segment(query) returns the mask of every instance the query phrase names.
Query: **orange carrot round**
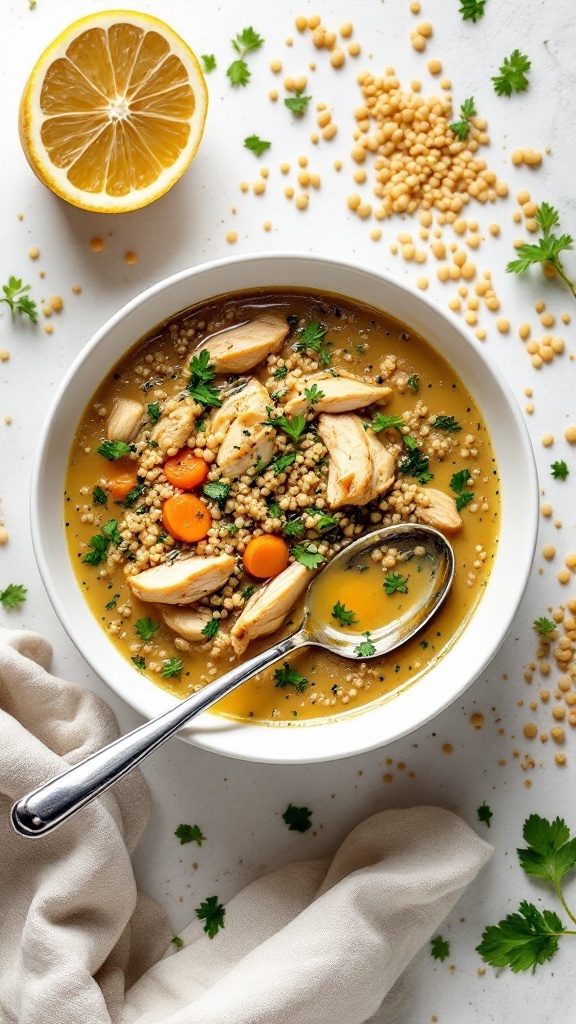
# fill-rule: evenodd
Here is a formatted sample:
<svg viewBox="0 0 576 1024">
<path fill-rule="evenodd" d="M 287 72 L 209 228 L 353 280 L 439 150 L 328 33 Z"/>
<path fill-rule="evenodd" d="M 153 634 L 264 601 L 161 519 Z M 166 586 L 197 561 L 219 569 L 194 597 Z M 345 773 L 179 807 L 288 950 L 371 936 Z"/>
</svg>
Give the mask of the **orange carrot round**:
<svg viewBox="0 0 576 1024">
<path fill-rule="evenodd" d="M 114 499 L 120 501 L 124 499 L 133 488 L 137 486 L 137 474 L 135 469 L 133 470 L 125 470 L 119 473 L 115 476 L 107 479 L 106 484 L 107 489 Z"/>
<path fill-rule="evenodd" d="M 193 494 L 183 493 L 168 498 L 162 505 L 163 526 L 173 538 L 189 543 L 200 541 L 206 537 L 212 524 L 212 518 L 209 510 L 203 500 Z"/>
<path fill-rule="evenodd" d="M 244 567 L 249 574 L 258 578 L 267 578 L 277 576 L 288 566 L 289 549 L 281 537 L 275 535 L 265 534 L 251 539 L 246 547 L 243 557 Z"/>
<path fill-rule="evenodd" d="M 174 456 L 166 460 L 163 467 L 164 475 L 169 483 L 182 490 L 192 490 L 204 482 L 208 473 L 208 467 L 204 459 L 196 457 L 188 447 L 180 451 Z"/>
</svg>

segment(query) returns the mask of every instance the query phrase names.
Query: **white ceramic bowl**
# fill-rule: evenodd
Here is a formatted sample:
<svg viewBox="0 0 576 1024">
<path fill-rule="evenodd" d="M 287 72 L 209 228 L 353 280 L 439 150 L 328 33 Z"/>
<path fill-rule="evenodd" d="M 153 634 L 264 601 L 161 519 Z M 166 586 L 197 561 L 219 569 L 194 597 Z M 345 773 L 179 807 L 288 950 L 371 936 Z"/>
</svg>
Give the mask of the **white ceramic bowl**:
<svg viewBox="0 0 576 1024">
<path fill-rule="evenodd" d="M 69 559 L 63 523 L 63 494 L 67 464 L 75 429 L 96 387 L 112 367 L 143 335 L 181 309 L 222 293 L 267 286 L 310 288 L 342 294 L 386 311 L 426 337 L 461 377 L 483 413 L 490 432 L 501 479 L 501 528 L 496 558 L 486 591 L 465 630 L 436 666 L 430 669 L 420 681 L 384 702 L 332 722 L 287 728 L 233 723 L 207 712 L 180 734 L 195 745 L 227 755 L 257 761 L 288 763 L 320 761 L 347 756 L 390 743 L 427 722 L 458 698 L 486 667 L 505 637 L 525 589 L 535 546 L 538 512 L 537 480 L 529 436 L 511 392 L 480 346 L 463 333 L 458 323 L 413 289 L 367 267 L 319 256 L 276 254 L 228 258 L 188 270 L 158 283 L 130 302 L 97 333 L 77 357 L 58 390 L 42 432 L 34 466 L 31 505 L 32 538 L 39 568 L 51 601 L 68 634 L 96 673 L 128 704 L 148 719 L 175 704 L 175 699 L 137 672 L 119 653 L 99 625 L 82 596 Z"/>
</svg>

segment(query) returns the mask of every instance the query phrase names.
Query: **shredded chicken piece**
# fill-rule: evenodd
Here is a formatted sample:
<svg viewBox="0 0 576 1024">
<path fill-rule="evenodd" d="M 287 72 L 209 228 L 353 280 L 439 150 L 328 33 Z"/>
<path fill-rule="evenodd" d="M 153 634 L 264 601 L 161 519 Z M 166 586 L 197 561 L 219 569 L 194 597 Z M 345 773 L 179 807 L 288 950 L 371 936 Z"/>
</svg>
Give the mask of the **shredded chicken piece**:
<svg viewBox="0 0 576 1024">
<path fill-rule="evenodd" d="M 212 613 L 208 607 L 193 605 L 188 605 L 183 607 L 177 606 L 160 606 L 161 613 L 164 621 L 168 628 L 190 642 L 202 642 L 207 639 L 201 632 L 212 618 Z"/>
<path fill-rule="evenodd" d="M 285 319 L 271 312 L 261 314 L 255 319 L 237 327 L 227 329 L 209 338 L 201 344 L 199 351 L 207 350 L 217 373 L 239 373 L 251 369 L 271 354 L 279 352 L 289 331 L 289 327 Z"/>
<path fill-rule="evenodd" d="M 152 602 L 172 605 L 193 603 L 215 591 L 224 584 L 233 571 L 235 560 L 232 555 L 223 554 L 218 556 L 193 556 L 163 563 L 127 578 L 127 582 L 136 597 L 145 602 Z"/>
<path fill-rule="evenodd" d="M 174 454 L 185 445 L 192 432 L 196 418 L 201 408 L 191 397 L 186 395 L 167 404 L 165 411 L 152 430 L 150 439 L 158 445 L 161 451 L 169 455 Z"/>
<path fill-rule="evenodd" d="M 313 578 L 313 573 L 300 563 L 294 562 L 251 597 L 231 630 L 231 636 L 235 651 L 241 654 L 252 641 L 259 637 L 268 635 L 280 627 L 298 599 L 302 595 Z"/>
<path fill-rule="evenodd" d="M 339 369 L 336 376 L 326 371 L 319 372 L 305 378 L 301 378 L 291 391 L 285 407 L 286 416 L 304 414 L 310 410 L 317 414 L 324 412 L 340 413 L 363 408 L 375 403 L 386 403 L 393 393 L 389 387 L 368 383 L 359 376 Z M 304 392 L 314 389 L 322 396 L 311 402 Z"/>
<path fill-rule="evenodd" d="M 392 485 L 394 479 L 395 459 L 374 434 L 365 428 L 359 417 L 347 414 L 322 414 L 318 421 L 318 432 L 329 452 L 329 469 L 327 485 L 327 499 L 331 508 L 337 508 L 345 504 L 364 505 L 385 491 Z"/>
<path fill-rule="evenodd" d="M 273 457 L 275 444 L 276 432 L 273 427 L 264 423 L 268 417 L 271 406 L 271 398 L 265 387 L 253 377 L 240 393 L 229 398 L 216 413 L 210 427 L 212 433 L 226 429 L 225 437 L 218 451 L 217 462 L 224 475 L 232 479 L 239 477 L 251 466 L 259 462 L 268 463 Z"/>
<path fill-rule="evenodd" d="M 139 401 L 121 398 L 115 402 L 107 422 L 106 433 L 107 440 L 130 442 L 134 440 L 138 433 L 143 422 L 144 407 Z"/>
<path fill-rule="evenodd" d="M 427 488 L 417 493 L 416 499 L 417 505 L 415 509 L 415 515 L 420 522 L 435 528 L 444 533 L 455 533 L 462 527 L 463 521 L 457 509 L 455 501 L 451 496 L 437 489 Z"/>
</svg>

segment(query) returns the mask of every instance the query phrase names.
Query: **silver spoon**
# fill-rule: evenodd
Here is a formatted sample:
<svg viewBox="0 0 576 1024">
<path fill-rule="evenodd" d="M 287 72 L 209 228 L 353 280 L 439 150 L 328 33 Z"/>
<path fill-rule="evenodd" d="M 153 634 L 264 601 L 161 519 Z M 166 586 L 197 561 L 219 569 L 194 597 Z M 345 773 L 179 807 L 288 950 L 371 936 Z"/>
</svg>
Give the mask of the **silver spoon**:
<svg viewBox="0 0 576 1024">
<path fill-rule="evenodd" d="M 12 808 L 11 817 L 15 831 L 26 837 L 40 837 L 55 829 L 93 799 L 104 792 L 128 773 L 143 759 L 197 715 L 206 710 L 249 678 L 300 647 L 315 646 L 357 661 L 384 654 L 399 646 L 425 625 L 448 594 L 454 575 L 454 555 L 450 545 L 443 535 L 430 527 L 410 524 L 378 529 L 349 545 L 333 559 L 309 586 L 302 624 L 296 632 L 236 667 L 166 712 L 101 749 L 19 800 Z M 370 552 L 383 546 L 396 549 L 403 568 L 416 553 L 417 560 L 424 559 L 429 570 L 423 592 L 402 614 L 370 631 L 368 638 L 358 627 L 341 627 L 337 621 L 323 621 L 317 616 L 317 582 L 329 583 L 329 575 L 338 569 L 360 570 Z M 390 604 L 383 596 L 381 609 L 390 611 Z M 355 585 L 371 574 L 361 572 Z"/>
</svg>

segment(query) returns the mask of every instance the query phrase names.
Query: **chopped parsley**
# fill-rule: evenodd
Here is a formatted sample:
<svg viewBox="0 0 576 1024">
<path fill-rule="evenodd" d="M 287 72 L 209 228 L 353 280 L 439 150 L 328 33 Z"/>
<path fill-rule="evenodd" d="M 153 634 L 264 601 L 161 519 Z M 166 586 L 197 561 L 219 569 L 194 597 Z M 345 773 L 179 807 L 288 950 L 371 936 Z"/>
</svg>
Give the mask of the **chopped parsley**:
<svg viewBox="0 0 576 1024">
<path fill-rule="evenodd" d="M 515 49 L 512 53 L 509 58 L 505 58 L 500 68 L 500 75 L 492 77 L 494 85 L 495 92 L 499 95 L 511 96 L 513 91 L 518 92 L 523 92 L 527 90 L 529 85 L 529 81 L 526 75 L 531 66 L 531 62 L 526 55 L 521 54 L 520 50 Z"/>
<path fill-rule="evenodd" d="M 214 639 L 217 635 L 219 631 L 220 625 L 220 619 L 213 618 L 209 621 L 208 621 L 201 631 L 201 634 L 208 639 Z"/>
<path fill-rule="evenodd" d="M 206 839 L 198 825 L 193 825 L 181 823 L 174 832 L 174 835 L 180 840 L 180 844 L 184 845 L 195 841 L 200 848 Z"/>
<path fill-rule="evenodd" d="M 139 637 L 145 642 L 150 641 L 160 627 L 158 623 L 157 625 L 149 616 L 145 618 L 141 618 L 134 623 L 135 630 Z"/>
<path fill-rule="evenodd" d="M 408 449 L 408 452 L 399 465 L 400 474 L 412 476 L 422 484 L 428 483 L 433 477 L 429 470 L 429 457 L 423 453 L 412 436 L 408 434 L 403 436 L 404 441 Z"/>
<path fill-rule="evenodd" d="M 204 495 L 210 498 L 219 504 L 224 504 L 230 493 L 230 485 L 223 483 L 220 481 L 214 481 L 205 485 L 203 489 Z"/>
<path fill-rule="evenodd" d="M 26 293 L 30 291 L 31 285 L 23 285 L 22 280 L 11 275 L 8 279 L 8 284 L 1 287 L 4 294 L 0 299 L 0 302 L 5 302 L 9 307 L 13 316 L 19 314 L 22 316 L 28 316 L 31 322 L 37 323 L 37 309 L 35 301 L 30 298 Z"/>
<path fill-rule="evenodd" d="M 204 921 L 204 930 L 211 939 L 215 937 L 219 930 L 224 928 L 224 919 L 226 911 L 223 905 L 219 903 L 217 896 L 213 896 L 200 903 L 200 907 L 195 909 L 196 916 L 202 921 Z"/>
<path fill-rule="evenodd" d="M 281 365 L 283 366 L 278 367 L 273 371 L 272 375 L 275 379 L 280 380 L 284 379 L 288 373 L 288 369 L 286 365 Z"/>
<path fill-rule="evenodd" d="M 94 504 L 106 505 L 107 503 L 108 496 L 104 490 L 97 484 L 94 488 L 92 496 L 92 500 Z"/>
<path fill-rule="evenodd" d="M 211 383 L 216 375 L 215 367 L 210 360 L 210 356 L 208 350 L 202 350 L 198 356 L 193 356 L 189 366 L 191 376 L 187 388 L 190 395 L 199 403 L 205 406 L 221 407 L 222 403 L 219 397 L 219 390 Z"/>
<path fill-rule="evenodd" d="M 117 520 L 112 519 L 102 526 L 101 533 L 96 535 L 91 538 L 88 544 L 89 549 L 82 559 L 82 562 L 96 566 L 100 565 L 106 558 L 108 550 L 111 544 L 119 545 L 122 541 L 121 535 L 118 530 L 118 524 Z"/>
<path fill-rule="evenodd" d="M 136 502 L 147 490 L 147 485 L 144 483 L 138 483 L 129 491 L 124 500 L 116 503 L 130 510 Z"/>
<path fill-rule="evenodd" d="M 294 669 L 291 668 L 288 662 L 284 662 L 282 668 L 277 669 L 274 673 L 273 677 L 276 681 L 275 686 L 284 689 L 289 685 L 293 685 L 297 693 L 302 693 L 309 687 L 309 682 L 307 678 Z"/>
<path fill-rule="evenodd" d="M 474 500 L 474 492 L 466 490 L 469 474 L 468 470 L 464 469 L 452 475 L 450 482 L 450 489 L 454 491 L 456 495 L 456 507 L 458 512 Z"/>
<path fill-rule="evenodd" d="M 276 501 L 272 501 L 268 507 L 268 513 L 271 518 L 280 518 L 282 514 L 282 510 L 280 505 Z"/>
<path fill-rule="evenodd" d="M 321 390 L 315 382 L 310 388 L 305 389 L 304 394 L 306 399 L 312 406 L 325 397 L 325 393 Z"/>
<path fill-rule="evenodd" d="M 462 428 L 459 422 L 454 417 L 445 415 L 436 416 L 433 427 L 435 429 L 452 432 L 459 432 Z"/>
<path fill-rule="evenodd" d="M 283 456 L 276 456 L 271 462 L 269 467 L 273 469 L 274 475 L 278 476 L 293 464 L 296 459 L 296 453 L 293 452 Z"/>
<path fill-rule="evenodd" d="M 248 584 L 241 590 L 241 595 L 244 600 L 248 600 L 255 592 L 255 588 L 253 584 Z"/>
<path fill-rule="evenodd" d="M 316 524 L 315 525 L 317 530 L 322 533 L 327 532 L 339 524 L 339 517 L 327 515 L 321 515 Z"/>
<path fill-rule="evenodd" d="M 545 637 L 556 628 L 556 623 L 545 617 L 541 617 L 538 619 L 534 620 L 533 625 L 534 629 L 541 635 Z"/>
<path fill-rule="evenodd" d="M 147 408 L 148 415 L 149 421 L 152 425 L 156 424 L 160 418 L 161 414 L 158 401 L 152 403 L 148 403 Z"/>
<path fill-rule="evenodd" d="M 174 944 L 177 949 L 182 949 L 184 944 L 182 939 L 178 936 L 174 935 L 171 940 L 171 943 Z"/>
<path fill-rule="evenodd" d="M 358 621 L 353 610 L 347 609 L 343 603 L 337 601 L 332 610 L 331 615 L 339 624 L 348 626 L 356 624 Z"/>
<path fill-rule="evenodd" d="M 27 589 L 22 585 L 9 584 L 4 590 L 0 591 L 0 604 L 6 609 L 15 609 L 26 600 Z"/>
<path fill-rule="evenodd" d="M 271 147 L 271 142 L 260 139 L 257 135 L 254 134 L 244 139 L 244 147 L 253 152 L 256 156 L 260 156 Z"/>
<path fill-rule="evenodd" d="M 272 415 L 272 409 L 267 406 L 268 417 L 264 422 L 265 425 L 269 425 L 281 430 L 296 443 L 300 441 L 307 428 L 307 422 L 304 416 L 298 415 L 291 418 L 284 416 L 280 416 L 276 417 Z"/>
<path fill-rule="evenodd" d="M 297 90 L 294 97 L 286 97 L 284 100 L 284 105 L 295 115 L 300 117 L 306 112 L 308 104 L 312 97 L 310 96 L 303 95 L 303 90 Z"/>
<path fill-rule="evenodd" d="M 183 662 L 178 657 L 172 657 L 164 662 L 162 669 L 162 676 L 165 678 L 172 678 L 180 675 L 183 669 Z"/>
<path fill-rule="evenodd" d="M 376 648 L 370 638 L 371 634 L 368 630 L 362 634 L 365 639 L 355 649 L 356 656 L 362 658 L 371 656 L 376 653 Z"/>
<path fill-rule="evenodd" d="M 433 958 L 441 961 L 442 962 L 450 955 L 450 945 L 448 941 L 443 940 L 441 936 L 439 935 L 431 940 L 431 947 L 430 951 Z"/>
<path fill-rule="evenodd" d="M 289 830 L 303 833 L 309 830 L 312 826 L 311 818 L 313 812 L 305 806 L 298 807 L 289 802 L 286 811 L 282 814 L 282 818 L 288 827 Z"/>
<path fill-rule="evenodd" d="M 118 529 L 118 521 L 114 519 L 111 519 L 101 527 L 102 532 L 116 547 L 122 543 L 122 538 Z"/>
<path fill-rule="evenodd" d="M 239 59 L 235 60 L 227 69 L 226 73 L 229 78 L 232 85 L 237 85 L 246 86 L 251 75 L 245 60 L 243 59 L 248 52 L 259 49 L 265 41 L 251 26 L 236 35 L 235 39 L 232 40 L 232 46 L 239 55 Z"/>
<path fill-rule="evenodd" d="M 114 441 L 106 440 L 95 450 L 100 454 L 109 460 L 114 461 L 126 456 L 133 450 L 130 445 L 123 441 Z"/>
<path fill-rule="evenodd" d="M 297 351 L 308 351 L 315 354 L 320 367 L 328 367 L 331 363 L 331 354 L 324 343 L 324 339 L 327 332 L 327 328 L 323 327 L 319 321 L 313 320 L 300 331 L 296 345 Z"/>
<path fill-rule="evenodd" d="M 369 425 L 372 430 L 376 433 L 386 429 L 395 428 L 399 430 L 405 425 L 402 415 L 388 415 L 381 413 L 377 413 L 372 421 Z"/>
<path fill-rule="evenodd" d="M 477 808 L 477 815 L 478 821 L 483 822 L 490 828 L 490 821 L 494 814 L 484 800 L 482 805 Z"/>
<path fill-rule="evenodd" d="M 408 589 L 407 585 L 408 581 L 408 577 L 403 577 L 401 573 L 391 572 L 385 575 L 384 589 L 386 594 L 390 596 L 396 593 L 404 594 L 408 593 Z"/>
<path fill-rule="evenodd" d="M 217 68 L 217 64 L 216 59 L 214 54 L 202 54 L 201 57 L 204 72 L 209 73 Z"/>
<path fill-rule="evenodd" d="M 131 657 L 131 659 L 134 664 L 138 670 L 143 671 L 146 667 L 146 662 L 144 657 L 139 655 Z"/>
<path fill-rule="evenodd" d="M 282 530 L 285 536 L 298 538 L 302 536 L 305 530 L 304 524 L 301 519 L 294 519 L 286 522 L 282 528 Z"/>
<path fill-rule="evenodd" d="M 462 141 L 466 140 L 469 136 L 470 124 L 470 119 L 475 116 L 477 112 L 475 108 L 474 100 L 471 96 L 463 102 L 461 106 L 460 113 L 461 120 L 457 122 L 450 124 L 450 130 Z"/>
<path fill-rule="evenodd" d="M 117 601 L 120 597 L 120 593 L 116 593 L 110 601 L 105 604 L 105 610 L 109 611 L 116 607 Z"/>
<path fill-rule="evenodd" d="M 416 372 L 408 376 L 406 383 L 408 388 L 417 393 L 419 389 L 419 376 Z"/>
<path fill-rule="evenodd" d="M 319 567 L 322 563 L 326 561 L 325 557 L 318 551 L 313 543 L 306 543 L 297 545 L 292 548 L 292 553 L 295 559 L 309 569 L 314 570 Z"/>
<path fill-rule="evenodd" d="M 556 479 L 565 480 L 569 474 L 569 470 L 567 465 L 565 461 L 561 460 L 562 461 L 557 461 L 551 464 L 551 475 Z"/>
<path fill-rule="evenodd" d="M 505 271 L 523 274 L 533 264 L 549 263 L 553 266 L 560 277 L 576 298 L 576 286 L 566 273 L 559 254 L 565 250 L 571 249 L 573 245 L 573 239 L 569 234 L 564 234 L 559 237 L 550 233 L 552 228 L 559 224 L 559 212 L 549 204 L 544 202 L 538 208 L 535 218 L 542 231 L 542 235 L 537 244 L 526 243 L 519 246 L 516 251 L 517 259 L 508 263 Z"/>
</svg>

